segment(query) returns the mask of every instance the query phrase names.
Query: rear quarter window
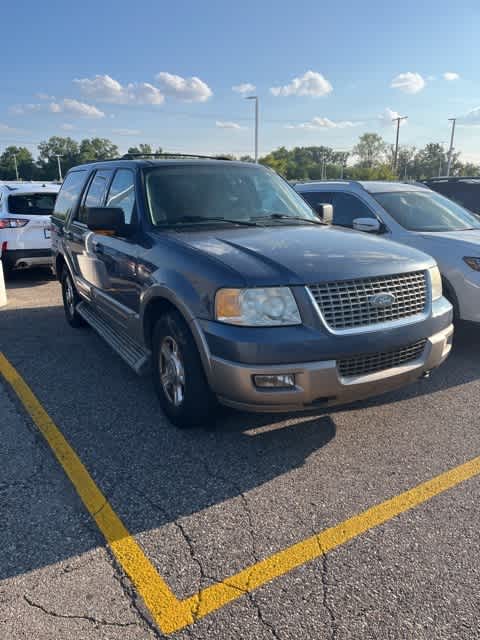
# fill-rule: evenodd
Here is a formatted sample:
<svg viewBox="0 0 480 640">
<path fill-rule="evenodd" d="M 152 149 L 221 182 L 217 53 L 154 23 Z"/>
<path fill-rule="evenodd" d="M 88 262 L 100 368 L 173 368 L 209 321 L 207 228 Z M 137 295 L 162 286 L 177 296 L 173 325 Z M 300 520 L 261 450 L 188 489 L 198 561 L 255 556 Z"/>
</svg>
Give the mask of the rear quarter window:
<svg viewBox="0 0 480 640">
<path fill-rule="evenodd" d="M 83 170 L 71 172 L 67 175 L 59 193 L 57 197 L 53 213 L 53 217 L 63 221 L 69 216 L 72 210 L 78 202 L 87 176 L 87 171 Z"/>
</svg>

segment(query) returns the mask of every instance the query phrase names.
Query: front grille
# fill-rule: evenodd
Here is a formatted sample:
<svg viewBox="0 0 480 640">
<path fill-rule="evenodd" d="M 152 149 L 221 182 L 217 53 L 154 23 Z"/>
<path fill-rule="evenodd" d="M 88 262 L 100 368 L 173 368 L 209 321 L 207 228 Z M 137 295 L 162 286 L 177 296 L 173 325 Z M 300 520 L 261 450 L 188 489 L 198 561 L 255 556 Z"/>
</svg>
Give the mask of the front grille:
<svg viewBox="0 0 480 640">
<path fill-rule="evenodd" d="M 309 288 L 329 328 L 336 330 L 348 330 L 386 322 L 391 322 L 417 315 L 425 311 L 427 304 L 427 292 L 426 275 L 424 271 L 420 271 L 411 273 L 352 280 L 329 282 L 309 286 Z M 370 301 L 371 296 L 381 293 L 389 293 L 395 295 L 395 300 L 391 306 L 382 308 L 373 306 Z"/>
<path fill-rule="evenodd" d="M 424 339 L 413 344 L 394 351 L 363 355 L 337 361 L 337 367 L 342 377 L 349 377 L 365 375 L 399 366 L 415 360 L 420 357 L 425 347 L 427 341 Z"/>
</svg>

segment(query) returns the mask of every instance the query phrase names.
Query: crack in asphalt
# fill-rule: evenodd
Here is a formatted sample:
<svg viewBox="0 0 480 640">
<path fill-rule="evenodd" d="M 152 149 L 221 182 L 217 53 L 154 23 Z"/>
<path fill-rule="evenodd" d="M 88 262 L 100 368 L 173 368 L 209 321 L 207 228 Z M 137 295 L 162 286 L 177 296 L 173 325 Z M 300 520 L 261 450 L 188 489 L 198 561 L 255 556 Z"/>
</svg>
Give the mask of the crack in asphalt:
<svg viewBox="0 0 480 640">
<path fill-rule="evenodd" d="M 215 480 L 219 480 L 228 486 L 229 485 L 238 495 L 242 504 L 248 523 L 248 528 L 251 544 L 251 554 L 256 564 L 260 560 L 256 544 L 256 538 L 254 524 L 252 514 L 248 500 L 244 492 L 239 485 L 230 478 L 223 475 L 212 469 L 205 459 L 194 456 L 194 459 L 202 464 L 208 476 Z M 282 640 L 272 623 L 265 619 L 264 614 L 254 594 L 250 589 L 250 573 L 247 579 L 247 585 L 245 590 L 234 587 L 246 595 L 249 601 L 256 611 L 259 622 L 267 629 L 276 640 Z M 214 436 L 218 446 L 220 445 L 215 431 Z M 229 584 L 223 581 L 220 581 L 221 584 Z"/>
<path fill-rule="evenodd" d="M 84 620 L 96 625 L 97 626 L 108 626 L 121 628 L 135 626 L 141 626 L 136 622 L 127 622 L 125 623 L 109 621 L 102 619 L 92 617 L 94 616 L 74 614 L 62 614 L 49 609 L 48 609 L 39 603 L 35 602 L 28 596 L 24 594 L 24 599 L 28 605 L 42 611 L 43 613 L 52 617 L 71 620 Z"/>
<path fill-rule="evenodd" d="M 329 592 L 328 575 L 329 570 L 327 553 L 323 547 L 320 539 L 318 535 L 315 536 L 321 554 L 320 558 L 321 562 L 321 580 L 323 592 L 322 604 L 329 616 L 331 629 L 331 640 L 337 640 L 338 625 L 335 612 L 328 599 Z"/>
</svg>

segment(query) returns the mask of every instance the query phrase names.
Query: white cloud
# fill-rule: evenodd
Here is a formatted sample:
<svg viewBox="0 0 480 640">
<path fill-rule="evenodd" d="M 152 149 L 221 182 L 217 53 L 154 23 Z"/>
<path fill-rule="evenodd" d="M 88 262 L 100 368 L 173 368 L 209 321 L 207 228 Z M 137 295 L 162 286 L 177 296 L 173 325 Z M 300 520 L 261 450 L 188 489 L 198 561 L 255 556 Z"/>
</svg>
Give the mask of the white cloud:
<svg viewBox="0 0 480 640">
<path fill-rule="evenodd" d="M 108 75 L 97 75 L 92 78 L 87 78 L 75 79 L 74 82 L 80 89 L 83 95 L 90 98 L 101 102 L 123 104 L 162 104 L 164 101 L 164 96 L 158 88 L 149 83 L 143 82 L 130 83 L 123 85 L 119 82 Z"/>
<path fill-rule="evenodd" d="M 448 81 L 454 81 L 459 79 L 460 77 L 458 73 L 454 72 L 446 72 L 443 74 L 443 78 Z"/>
<path fill-rule="evenodd" d="M 256 86 L 254 84 L 248 83 L 243 83 L 239 84 L 232 87 L 232 91 L 233 91 L 242 95 L 246 95 L 247 94 L 252 93 L 256 90 Z"/>
<path fill-rule="evenodd" d="M 36 97 L 41 100 L 54 100 L 56 99 L 55 96 L 54 96 L 41 92 L 35 94 Z"/>
<path fill-rule="evenodd" d="M 59 127 L 63 130 L 66 131 L 70 131 L 75 129 L 75 127 L 73 124 L 69 123 L 64 123 Z"/>
<path fill-rule="evenodd" d="M 339 129 L 354 127 L 363 124 L 362 122 L 348 121 L 333 121 L 327 118 L 323 117 L 314 117 L 311 121 L 294 125 L 286 125 L 285 129 L 286 128 L 291 129 L 322 129 L 326 128 L 328 129 L 341 128 Z"/>
<path fill-rule="evenodd" d="M 480 126 L 480 107 L 477 107 L 469 112 L 465 115 L 457 119 L 460 126 Z"/>
<path fill-rule="evenodd" d="M 294 78 L 289 84 L 283 86 L 273 87 L 269 89 L 273 96 L 289 96 L 293 95 L 318 97 L 326 95 L 331 92 L 333 88 L 329 81 L 320 73 L 309 70 L 303 76 Z"/>
<path fill-rule="evenodd" d="M 9 125 L 2 123 L 0 123 L 0 132 L 15 132 L 20 131 L 17 129 L 9 126 Z"/>
<path fill-rule="evenodd" d="M 216 127 L 220 128 L 229 129 L 233 129 L 238 130 L 246 128 L 244 127 L 235 122 L 227 121 L 216 121 Z"/>
<path fill-rule="evenodd" d="M 204 102 L 212 96 L 213 92 L 207 84 L 199 78 L 194 76 L 189 78 L 186 78 L 166 72 L 159 72 L 154 78 L 165 95 L 173 97 L 186 102 Z"/>
<path fill-rule="evenodd" d="M 133 136 L 140 135 L 142 132 L 138 129 L 134 129 L 121 128 L 117 129 L 113 129 L 112 132 L 117 135 L 124 136 Z"/>
<path fill-rule="evenodd" d="M 29 104 L 19 104 L 13 105 L 9 108 L 9 112 L 14 115 L 23 115 L 29 113 L 40 111 L 43 105 L 39 104 L 27 103 Z"/>
<path fill-rule="evenodd" d="M 409 72 L 405 72 L 397 75 L 392 81 L 390 86 L 393 88 L 398 89 L 406 93 L 415 94 L 419 92 L 424 89 L 426 83 L 423 77 L 419 73 Z"/>
<path fill-rule="evenodd" d="M 392 126 L 395 124 L 393 120 L 401 116 L 397 111 L 393 111 L 393 110 L 387 107 L 383 112 L 383 113 L 378 116 L 380 123 L 384 126 Z M 401 120 L 400 125 L 402 126 L 406 124 L 408 120 Z"/>
<path fill-rule="evenodd" d="M 48 110 L 53 113 L 68 113 L 82 117 L 89 118 L 103 118 L 106 114 L 94 106 L 74 99 L 66 98 L 59 102 L 51 102 L 48 106 Z"/>
</svg>

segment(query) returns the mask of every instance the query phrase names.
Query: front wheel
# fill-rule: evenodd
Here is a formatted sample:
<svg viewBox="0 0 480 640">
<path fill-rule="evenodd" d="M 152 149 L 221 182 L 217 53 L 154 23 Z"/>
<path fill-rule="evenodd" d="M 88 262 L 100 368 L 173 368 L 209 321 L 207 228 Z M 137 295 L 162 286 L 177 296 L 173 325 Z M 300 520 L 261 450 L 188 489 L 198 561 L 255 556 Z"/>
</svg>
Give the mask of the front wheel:
<svg viewBox="0 0 480 640">
<path fill-rule="evenodd" d="M 210 420 L 215 420 L 216 399 L 209 387 L 203 368 L 198 350 L 192 335 L 187 325 L 178 312 L 171 311 L 167 313 L 158 320 L 155 326 L 153 336 L 153 367 L 154 383 L 162 408 L 172 423 L 181 428 L 197 427 L 204 425 Z"/>
<path fill-rule="evenodd" d="M 79 296 L 74 285 L 73 280 L 66 266 L 63 270 L 61 278 L 62 292 L 63 302 L 66 319 L 70 326 L 77 328 L 84 326 L 86 324 L 83 318 L 81 317 L 76 308 L 80 300 Z"/>
</svg>

